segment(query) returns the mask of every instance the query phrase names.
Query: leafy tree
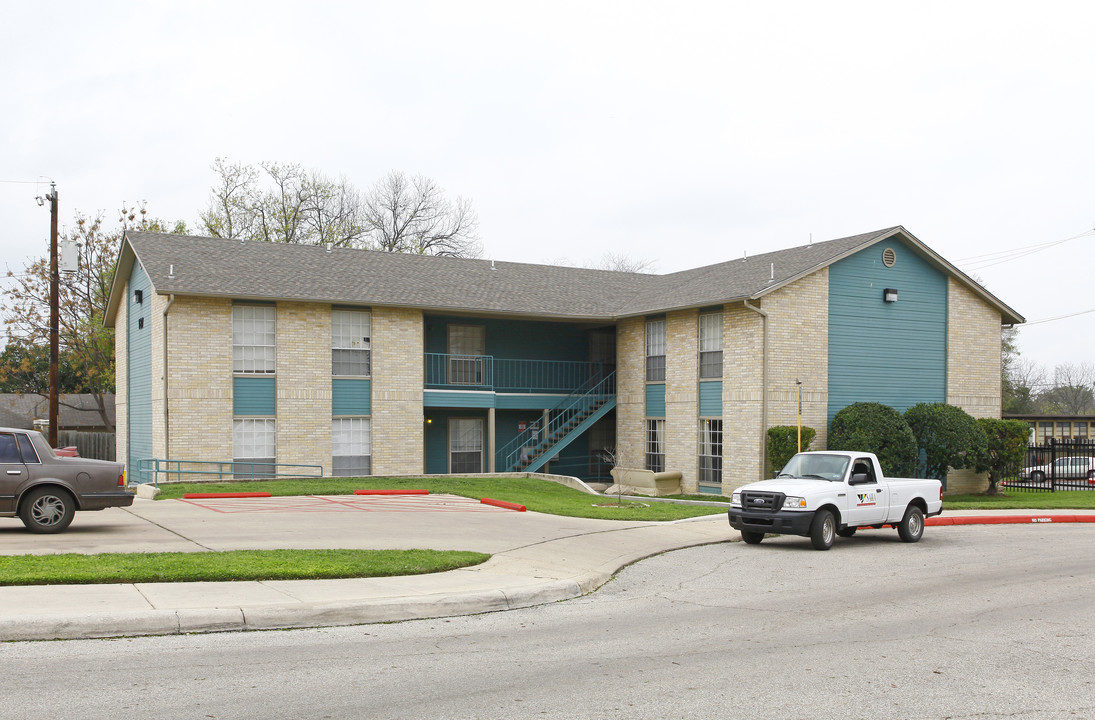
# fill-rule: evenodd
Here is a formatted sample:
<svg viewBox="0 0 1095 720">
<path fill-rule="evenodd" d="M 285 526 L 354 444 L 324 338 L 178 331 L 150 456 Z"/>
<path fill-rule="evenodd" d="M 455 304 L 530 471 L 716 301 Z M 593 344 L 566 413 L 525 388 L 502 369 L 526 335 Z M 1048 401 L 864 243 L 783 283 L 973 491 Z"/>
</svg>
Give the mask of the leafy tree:
<svg viewBox="0 0 1095 720">
<path fill-rule="evenodd" d="M 364 194 L 342 177 L 336 181 L 317 171 L 308 171 L 298 164 L 261 163 L 256 167 L 217 158 L 212 167 L 219 177 L 211 190 L 210 206 L 201 215 L 201 230 L 217 237 L 362 248 L 405 253 L 475 257 L 481 251 L 476 235 L 478 219 L 469 201 L 459 198 L 449 202 L 439 184 L 422 176 L 409 177 L 393 170 Z"/>
<path fill-rule="evenodd" d="M 1027 423 L 1019 420 L 1004 420 L 988 418 L 981 418 L 977 421 L 986 436 L 986 448 L 975 468 L 977 472 L 987 472 L 989 484 L 987 494 L 996 495 L 998 482 L 1004 478 L 1016 475 L 1025 460 L 1030 434 L 1030 429 Z"/>
<path fill-rule="evenodd" d="M 49 355 L 49 345 L 28 345 L 21 342 L 8 342 L 0 356 L 0 393 L 24 393 L 48 395 Z M 59 359 L 59 393 L 82 393 L 88 391 L 75 369 L 68 353 L 61 353 Z"/>
<path fill-rule="evenodd" d="M 117 229 L 104 230 L 102 214 L 93 218 L 77 213 L 75 227 L 62 238 L 79 243 L 81 249 L 77 272 L 61 273 L 59 285 L 59 329 L 61 389 L 66 386 L 93 395 L 104 426 L 111 427 L 103 395 L 115 391 L 114 331 L 102 325 L 122 234 L 127 227 L 164 232 L 170 228 L 161 221 L 149 219 L 144 207 L 122 208 Z M 22 274 L 7 273 L 15 279 L 14 287 L 5 295 L 2 307 L 6 318 L 8 349 L 0 359 L 0 375 L 18 391 L 48 395 L 48 382 L 50 301 L 50 262 L 48 256 L 28 263 Z M 170 225 L 171 232 L 185 232 L 185 223 Z"/>
<path fill-rule="evenodd" d="M 832 450 L 864 451 L 874 453 L 878 458 L 884 473 L 891 476 L 908 477 L 914 472 L 917 461 L 917 451 L 916 438 L 899 412 L 889 406 L 872 402 L 860 402 L 848 406 L 836 413 L 829 427 L 828 448 Z"/>
<path fill-rule="evenodd" d="M 949 468 L 960 469 L 977 467 L 986 451 L 986 437 L 984 431 L 975 419 L 959 407 L 939 402 L 933 403 L 918 403 L 905 411 L 904 418 L 916 439 L 917 446 L 924 454 L 926 465 L 925 472 L 927 477 L 945 480 Z"/>
<path fill-rule="evenodd" d="M 774 426 L 768 429 L 767 456 L 769 473 L 784 467 L 791 457 L 798 452 L 798 426 Z M 810 427 L 805 426 L 801 427 L 802 435 L 802 447 L 804 451 L 808 449 L 816 434 L 816 430 Z"/>
</svg>

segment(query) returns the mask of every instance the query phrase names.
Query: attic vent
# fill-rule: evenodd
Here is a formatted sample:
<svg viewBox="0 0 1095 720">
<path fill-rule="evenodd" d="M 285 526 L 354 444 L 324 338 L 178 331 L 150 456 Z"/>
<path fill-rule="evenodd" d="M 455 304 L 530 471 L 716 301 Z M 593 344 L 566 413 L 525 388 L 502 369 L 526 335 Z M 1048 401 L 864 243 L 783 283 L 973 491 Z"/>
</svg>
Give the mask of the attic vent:
<svg viewBox="0 0 1095 720">
<path fill-rule="evenodd" d="M 883 252 L 882 258 L 883 264 L 887 267 L 893 267 L 896 262 L 896 255 L 895 251 L 891 248 L 885 248 Z"/>
</svg>

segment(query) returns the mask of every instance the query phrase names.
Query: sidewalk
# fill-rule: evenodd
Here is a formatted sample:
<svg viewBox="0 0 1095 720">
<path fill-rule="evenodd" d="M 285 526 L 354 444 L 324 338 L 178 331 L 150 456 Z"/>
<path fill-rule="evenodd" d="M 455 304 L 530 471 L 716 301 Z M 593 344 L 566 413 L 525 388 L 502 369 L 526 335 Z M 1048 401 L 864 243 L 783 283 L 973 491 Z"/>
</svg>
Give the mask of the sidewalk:
<svg viewBox="0 0 1095 720">
<path fill-rule="evenodd" d="M 95 552 L 108 552 L 112 537 L 121 536 L 134 552 L 168 544 L 173 549 L 207 550 L 252 547 L 343 547 L 364 546 L 457 548 L 494 553 L 483 565 L 431 575 L 337 580 L 0 587 L 0 641 L 84 638 L 345 625 L 450 616 L 511 609 L 575 598 L 597 589 L 623 567 L 642 558 L 675 549 L 740 539 L 722 514 L 668 523 L 646 523 L 588 520 L 527 513 L 419 513 L 419 517 L 397 513 L 372 513 L 364 528 L 361 513 L 331 514 L 317 524 L 315 515 L 285 512 L 277 515 L 283 531 L 270 540 L 271 514 L 231 515 L 228 522 L 216 522 L 214 514 L 180 503 L 136 503 L 132 511 L 102 519 L 112 532 L 106 534 L 89 520 L 112 511 L 88 514 L 87 531 L 57 538 L 97 539 Z M 1014 511 L 955 511 L 927 520 L 927 524 L 1095 522 L 1095 511 Z M 3 540 L 22 539 L 29 534 L 4 533 Z M 348 537 L 346 527 L 356 526 L 355 537 Z M 0 544 L 11 553 L 12 542 Z"/>
</svg>

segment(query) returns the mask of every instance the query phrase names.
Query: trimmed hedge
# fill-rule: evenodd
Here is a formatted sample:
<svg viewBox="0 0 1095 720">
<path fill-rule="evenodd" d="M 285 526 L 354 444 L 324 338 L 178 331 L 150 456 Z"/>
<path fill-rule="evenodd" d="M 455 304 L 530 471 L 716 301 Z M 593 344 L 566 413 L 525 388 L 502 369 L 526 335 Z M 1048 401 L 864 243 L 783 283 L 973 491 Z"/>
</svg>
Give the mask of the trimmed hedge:
<svg viewBox="0 0 1095 720">
<path fill-rule="evenodd" d="M 960 469 L 975 468 L 984 456 L 987 448 L 985 433 L 978 421 L 960 408 L 948 403 L 919 403 L 909 408 L 903 417 L 916 438 L 917 445 L 926 460 L 925 477 L 946 480 L 948 468 Z"/>
<path fill-rule="evenodd" d="M 884 475 L 896 477 L 909 477 L 916 471 L 918 452 L 916 439 L 911 429 L 897 410 L 884 404 L 871 402 L 860 402 L 848 406 L 836 413 L 829 426 L 828 445 L 829 450 L 865 451 L 874 453 L 878 457 Z"/>
<path fill-rule="evenodd" d="M 798 426 L 773 426 L 768 429 L 767 457 L 768 463 L 768 475 L 775 471 L 783 468 L 792 456 L 798 452 Z M 816 434 L 816 430 L 810 427 L 802 426 L 802 450 L 807 451 Z"/>
</svg>

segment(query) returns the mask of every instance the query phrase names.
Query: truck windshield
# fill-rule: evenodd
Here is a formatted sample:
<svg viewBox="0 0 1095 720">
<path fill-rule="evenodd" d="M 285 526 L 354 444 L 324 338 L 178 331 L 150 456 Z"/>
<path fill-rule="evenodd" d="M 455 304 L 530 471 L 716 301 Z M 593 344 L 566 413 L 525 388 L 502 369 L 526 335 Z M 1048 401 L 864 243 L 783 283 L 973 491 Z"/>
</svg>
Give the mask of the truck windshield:
<svg viewBox="0 0 1095 720">
<path fill-rule="evenodd" d="M 849 460 L 846 456 L 820 454 L 816 455 L 798 454 L 791 459 L 777 477 L 813 478 L 831 481 L 841 481 L 844 476 Z"/>
</svg>

